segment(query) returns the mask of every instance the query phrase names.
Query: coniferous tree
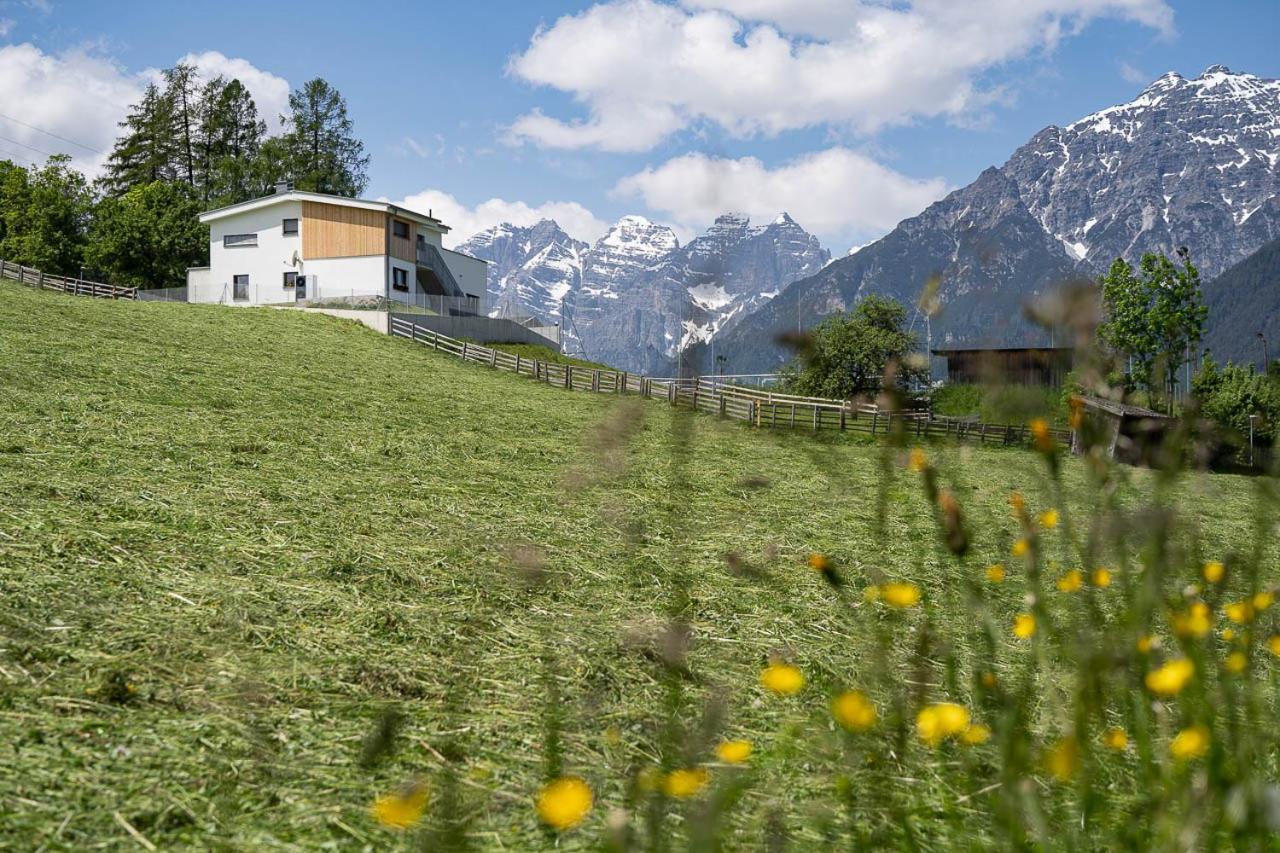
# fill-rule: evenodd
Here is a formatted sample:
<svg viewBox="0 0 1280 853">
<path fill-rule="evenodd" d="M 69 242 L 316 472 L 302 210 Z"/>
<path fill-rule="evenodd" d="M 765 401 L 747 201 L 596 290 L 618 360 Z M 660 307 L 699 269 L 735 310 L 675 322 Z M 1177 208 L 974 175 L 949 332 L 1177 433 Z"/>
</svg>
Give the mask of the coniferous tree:
<svg viewBox="0 0 1280 853">
<path fill-rule="evenodd" d="M 259 194 L 253 178 L 253 165 L 266 133 L 266 123 L 259 118 L 256 105 L 248 91 L 238 79 L 223 83 L 219 78 L 207 85 L 203 96 L 206 121 L 202 124 L 201 137 L 207 158 L 203 198 L 221 205 L 247 200 Z"/>
<path fill-rule="evenodd" d="M 346 196 L 358 196 L 366 186 L 369 157 L 365 154 L 362 142 L 355 137 L 345 102 L 340 93 L 321 78 L 315 78 L 290 95 L 291 116 L 287 118 L 288 128 L 284 138 L 288 151 L 291 178 L 297 188 Z"/>
<path fill-rule="evenodd" d="M 168 93 L 154 84 L 148 84 L 140 102 L 132 107 L 126 118 L 120 125 L 124 132 L 118 139 L 108 160 L 102 184 L 107 194 L 122 194 L 134 186 L 159 180 L 174 180 L 173 166 L 175 158 L 173 128 L 173 105 Z"/>
<path fill-rule="evenodd" d="M 194 188 L 197 184 L 197 150 L 199 146 L 200 106 L 200 91 L 198 75 L 194 66 L 183 62 L 163 72 L 166 85 L 164 94 L 171 105 L 175 154 L 174 171 L 178 178 Z"/>
</svg>

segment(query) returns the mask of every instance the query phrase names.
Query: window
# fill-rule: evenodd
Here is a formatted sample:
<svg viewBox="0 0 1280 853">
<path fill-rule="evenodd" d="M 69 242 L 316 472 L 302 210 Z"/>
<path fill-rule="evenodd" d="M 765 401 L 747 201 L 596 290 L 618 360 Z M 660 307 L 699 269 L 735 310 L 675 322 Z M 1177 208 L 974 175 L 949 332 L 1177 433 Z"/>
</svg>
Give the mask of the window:
<svg viewBox="0 0 1280 853">
<path fill-rule="evenodd" d="M 393 220 L 393 235 L 398 238 L 405 239 L 409 239 L 409 224 L 406 222 L 398 220 Z"/>
<path fill-rule="evenodd" d="M 282 220 L 282 233 L 285 235 L 297 235 L 299 232 L 299 220 L 296 218 L 287 218 Z"/>
<path fill-rule="evenodd" d="M 283 287 L 288 289 L 296 287 L 297 273 L 291 271 L 289 272 L 284 272 L 283 277 Z"/>
<path fill-rule="evenodd" d="M 228 248 L 235 247 L 256 247 L 258 244 L 258 235 L 255 233 L 246 234 L 224 235 L 224 247 Z"/>
<path fill-rule="evenodd" d="M 249 297 L 248 291 L 249 283 L 249 275 L 235 275 L 233 278 L 233 300 L 247 300 Z"/>
<path fill-rule="evenodd" d="M 408 271 L 402 268 L 394 267 L 392 270 L 392 285 L 395 290 L 408 291 Z"/>
</svg>

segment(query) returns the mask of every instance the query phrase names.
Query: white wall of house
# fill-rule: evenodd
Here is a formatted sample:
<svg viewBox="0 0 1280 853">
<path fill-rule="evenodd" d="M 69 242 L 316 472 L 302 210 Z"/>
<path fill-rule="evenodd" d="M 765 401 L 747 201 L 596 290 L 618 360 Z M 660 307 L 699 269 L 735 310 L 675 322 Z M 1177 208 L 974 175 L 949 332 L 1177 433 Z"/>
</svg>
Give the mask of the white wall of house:
<svg viewBox="0 0 1280 853">
<path fill-rule="evenodd" d="M 377 255 L 305 260 L 299 270 L 307 276 L 307 289 L 306 296 L 308 300 L 327 300 L 344 298 L 381 297 L 385 295 L 386 267 L 386 255 Z"/>
<path fill-rule="evenodd" d="M 193 302 L 221 302 L 246 305 L 277 304 L 294 301 L 293 288 L 284 288 L 284 273 L 297 270 L 291 262 L 295 252 L 301 255 L 301 234 L 285 235 L 282 226 L 284 218 L 301 219 L 301 201 L 283 200 L 278 203 L 210 221 L 210 259 L 209 270 L 204 282 L 192 289 L 190 275 L 188 299 Z M 235 301 L 233 284 L 235 275 L 249 276 L 248 299 Z M 225 239 L 227 235 L 256 234 L 257 245 L 226 246 Z"/>
<path fill-rule="evenodd" d="M 485 262 L 465 254 L 446 249 L 442 249 L 442 256 L 457 282 L 468 295 L 477 297 L 479 301 L 480 313 L 484 314 L 487 276 L 487 266 Z"/>
</svg>

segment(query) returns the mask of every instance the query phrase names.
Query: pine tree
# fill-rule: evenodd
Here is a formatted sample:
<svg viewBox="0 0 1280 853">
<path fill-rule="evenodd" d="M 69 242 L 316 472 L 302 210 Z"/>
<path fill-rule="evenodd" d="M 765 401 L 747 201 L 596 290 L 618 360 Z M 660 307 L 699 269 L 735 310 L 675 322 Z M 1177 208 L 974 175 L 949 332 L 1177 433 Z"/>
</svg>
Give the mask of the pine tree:
<svg viewBox="0 0 1280 853">
<path fill-rule="evenodd" d="M 246 200 L 257 194 L 253 176 L 253 162 L 257 156 L 266 132 L 266 123 L 259 119 L 256 105 L 246 88 L 236 79 L 224 83 L 220 78 L 206 85 L 202 98 L 203 113 L 206 119 L 201 128 L 201 139 L 206 153 L 204 191 L 204 200 L 214 200 L 222 205 Z"/>
<path fill-rule="evenodd" d="M 134 106 L 120 126 L 125 131 L 116 143 L 106 165 L 106 173 L 102 180 L 103 187 L 109 194 L 120 195 L 134 186 L 160 180 L 171 180 L 175 177 L 173 167 L 175 156 L 173 130 L 173 104 L 167 93 L 154 84 L 149 83 L 140 102 Z"/>
<path fill-rule="evenodd" d="M 196 187 L 197 155 L 200 113 L 199 81 L 195 67 L 184 62 L 162 72 L 166 83 L 165 96 L 172 106 L 172 130 L 175 146 L 175 173 L 191 187 Z"/>
<path fill-rule="evenodd" d="M 322 79 L 315 78 L 291 94 L 288 130 L 284 137 L 289 155 L 290 175 L 297 188 L 345 196 L 358 196 L 366 186 L 369 157 L 364 152 L 363 143 L 353 135 L 353 125 L 347 113 L 346 103 L 339 92 Z"/>
</svg>

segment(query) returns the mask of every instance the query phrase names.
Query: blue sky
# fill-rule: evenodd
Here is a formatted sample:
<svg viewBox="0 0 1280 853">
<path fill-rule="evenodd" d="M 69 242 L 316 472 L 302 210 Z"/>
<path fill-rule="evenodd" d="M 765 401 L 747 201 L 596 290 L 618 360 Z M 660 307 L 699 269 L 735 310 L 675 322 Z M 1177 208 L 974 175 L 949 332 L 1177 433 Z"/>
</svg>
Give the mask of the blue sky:
<svg viewBox="0 0 1280 853">
<path fill-rule="evenodd" d="M 1170 69 L 1192 77 L 1214 62 L 1266 77 L 1280 77 L 1280 1 L 1240 0 L 1214 3 L 1167 0 L 918 0 L 889 6 L 855 0 L 623 0 L 602 4 L 558 2 L 309 3 L 303 17 L 293 3 L 71 2 L 67 0 L 0 0 L 0 154 L 40 159 L 45 151 L 66 150 L 91 170 L 129 99 L 153 72 L 191 54 L 210 70 L 244 73 L 262 108 L 281 107 L 286 89 L 321 75 L 341 90 L 371 158 L 369 195 L 431 206 L 465 232 L 508 218 L 522 223 L 549 213 L 585 240 L 626 212 L 672 223 L 686 240 L 721 209 L 742 209 L 759 219 L 785 208 L 836 252 L 871 239 L 1008 154 L 1046 124 L 1062 124 L 1136 95 L 1149 80 Z"/>
</svg>

